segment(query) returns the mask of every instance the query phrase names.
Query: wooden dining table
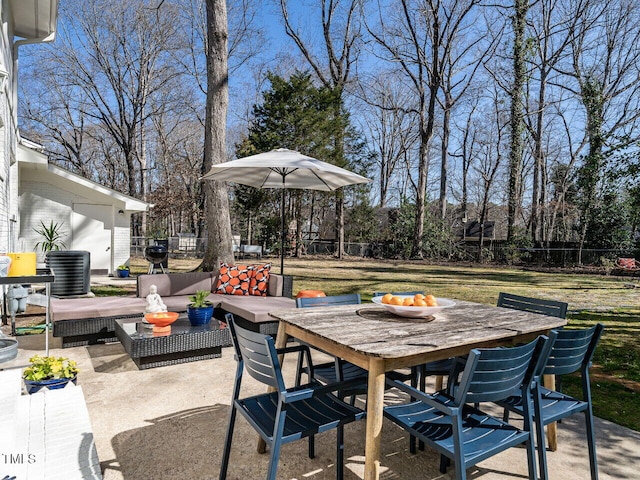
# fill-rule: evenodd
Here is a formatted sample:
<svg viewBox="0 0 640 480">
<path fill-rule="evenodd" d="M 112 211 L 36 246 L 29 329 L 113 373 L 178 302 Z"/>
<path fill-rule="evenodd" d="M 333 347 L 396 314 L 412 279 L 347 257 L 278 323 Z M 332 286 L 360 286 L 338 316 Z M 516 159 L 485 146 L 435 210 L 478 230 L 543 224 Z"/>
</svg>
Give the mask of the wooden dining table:
<svg viewBox="0 0 640 480">
<path fill-rule="evenodd" d="M 567 323 L 565 319 L 523 311 L 457 300 L 455 305 L 442 310 L 427 318 L 407 318 L 396 316 L 377 304 L 366 304 L 300 309 L 289 309 L 270 312 L 270 316 L 280 321 L 275 344 L 277 348 L 284 347 L 291 336 L 312 346 L 362 367 L 368 371 L 368 382 L 364 479 L 369 480 L 379 480 L 385 384 L 385 372 L 420 365 L 428 362 L 466 354 L 473 348 L 486 348 L 510 345 L 531 340 Z"/>
</svg>

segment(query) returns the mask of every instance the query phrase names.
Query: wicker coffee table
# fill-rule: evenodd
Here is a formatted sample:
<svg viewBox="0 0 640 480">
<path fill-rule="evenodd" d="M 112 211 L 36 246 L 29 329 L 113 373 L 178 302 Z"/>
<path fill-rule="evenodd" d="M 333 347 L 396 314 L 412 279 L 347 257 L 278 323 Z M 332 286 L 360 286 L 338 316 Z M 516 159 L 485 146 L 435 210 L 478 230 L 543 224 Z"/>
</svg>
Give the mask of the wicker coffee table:
<svg viewBox="0 0 640 480">
<path fill-rule="evenodd" d="M 142 315 L 139 319 L 125 318 L 115 320 L 115 332 L 125 350 L 140 369 L 144 369 L 221 357 L 221 347 L 232 345 L 229 328 L 220 329 L 219 323 L 213 318 L 209 325 L 197 326 L 191 326 L 185 314 L 181 315 L 171 326 L 171 332 L 167 334 L 155 334 L 151 328 L 142 322 Z"/>
</svg>

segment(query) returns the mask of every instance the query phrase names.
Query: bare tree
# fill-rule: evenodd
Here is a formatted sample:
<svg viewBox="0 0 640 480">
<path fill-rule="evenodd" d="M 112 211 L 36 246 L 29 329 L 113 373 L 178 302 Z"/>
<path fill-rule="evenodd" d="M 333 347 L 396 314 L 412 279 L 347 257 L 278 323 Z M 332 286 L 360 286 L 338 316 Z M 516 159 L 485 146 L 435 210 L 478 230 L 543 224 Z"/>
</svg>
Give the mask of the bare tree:
<svg viewBox="0 0 640 480">
<path fill-rule="evenodd" d="M 213 164 L 223 163 L 226 159 L 226 123 L 228 103 L 228 72 L 227 67 L 228 43 L 228 33 L 226 0 L 206 0 L 207 24 L 207 91 L 204 154 L 202 173 L 208 172 Z M 206 208 L 205 214 L 208 233 L 207 246 L 202 266 L 205 271 L 215 270 L 221 262 L 233 262 L 232 240 L 228 194 L 226 183 L 216 181 L 205 181 Z"/>
<path fill-rule="evenodd" d="M 170 237 L 182 232 L 196 232 L 200 214 L 198 208 L 199 200 L 202 194 L 201 170 L 204 132 L 198 119 L 193 116 L 190 106 L 195 103 L 185 96 L 184 107 L 151 117 L 149 149 L 151 162 L 149 164 L 149 185 L 150 193 L 148 200 L 155 205 L 151 212 L 152 219 L 149 224 L 157 230 L 165 230 Z"/>
<path fill-rule="evenodd" d="M 478 134 L 475 118 L 480 100 L 480 94 L 472 95 L 466 113 L 464 125 L 455 125 L 460 137 L 458 150 L 452 155 L 455 158 L 459 158 L 461 162 L 460 175 L 458 179 L 460 186 L 459 195 L 453 195 L 459 203 L 459 209 L 463 223 L 465 223 L 469 217 L 469 172 L 477 155 L 478 142 L 476 138 Z"/>
<path fill-rule="evenodd" d="M 449 182 L 448 173 L 448 163 L 451 128 L 451 115 L 455 106 L 473 85 L 475 75 L 484 60 L 494 47 L 494 41 L 483 44 L 486 34 L 481 28 L 477 28 L 469 19 L 475 11 L 474 7 L 481 2 L 473 1 L 453 1 L 448 5 L 444 2 L 436 2 L 442 11 L 442 17 L 450 20 L 444 24 L 441 43 L 443 47 L 442 60 L 442 77 L 441 88 L 443 98 L 439 101 L 443 110 L 441 149 L 440 185 L 439 196 L 439 212 L 441 220 L 446 219 L 447 203 L 447 194 Z"/>
<path fill-rule="evenodd" d="M 252 0 L 227 0 L 228 40 L 228 72 L 229 76 L 240 73 L 241 69 L 255 60 L 264 49 L 266 44 L 265 33 L 259 25 L 259 2 Z M 182 6 L 181 11 L 185 26 L 184 30 L 185 40 L 189 47 L 185 53 L 175 56 L 175 61 L 180 64 L 183 70 L 194 79 L 196 88 L 201 94 L 206 95 L 207 89 L 207 67 L 202 58 L 206 57 L 207 41 L 206 4 L 205 0 L 175 0 Z M 205 121 L 200 102 L 193 105 L 194 112 L 201 120 L 203 127 Z"/>
<path fill-rule="evenodd" d="M 510 121 L 511 125 L 509 163 L 508 201 L 507 238 L 510 242 L 514 238 L 516 221 L 519 214 L 522 200 L 520 194 L 522 187 L 520 180 L 522 175 L 523 149 L 524 112 L 523 108 L 524 98 L 524 87 L 526 79 L 526 67 L 525 63 L 526 49 L 526 22 L 529 6 L 529 0 L 514 0 L 514 8 L 512 20 L 514 34 L 512 55 L 513 69 L 512 83 L 509 90 L 511 101 Z"/>
<path fill-rule="evenodd" d="M 487 126 L 486 127 L 475 128 L 481 132 L 477 139 L 481 146 L 477 154 L 478 159 L 472 167 L 480 179 L 480 196 L 478 221 L 480 228 L 478 251 L 478 261 L 483 260 L 484 235 L 485 231 L 484 225 L 488 218 L 490 200 L 494 194 L 495 183 L 499 170 L 503 163 L 503 156 L 505 132 L 508 124 L 506 112 L 501 107 L 503 100 L 500 96 L 498 89 L 494 89 L 489 100 L 489 112 L 492 117 L 480 117 L 476 120 Z"/>
<path fill-rule="evenodd" d="M 593 209 L 597 206 L 598 186 L 602 184 L 608 160 L 640 139 L 640 6 L 635 2 L 621 0 L 602 4 L 596 1 L 587 9 L 571 41 L 571 67 L 561 70 L 575 79 L 575 86 L 567 82 L 562 86 L 575 94 L 582 102 L 589 148 L 579 172 L 578 183 L 581 193 L 580 242 L 579 263 Z"/>
<path fill-rule="evenodd" d="M 319 0 L 320 6 L 322 34 L 323 41 L 320 52 L 313 52 L 314 41 L 304 37 L 301 29 L 296 28 L 291 19 L 287 0 L 280 0 L 280 4 L 286 33 L 294 42 L 322 84 L 335 92 L 335 107 L 334 118 L 339 119 L 342 115 L 344 90 L 350 79 L 352 68 L 357 60 L 359 51 L 361 7 L 362 0 L 349 0 L 342 4 L 338 1 L 332 0 Z M 344 244 L 344 194 L 343 189 L 339 189 L 335 192 L 336 198 L 336 226 L 338 241 L 337 258 L 343 258 Z M 334 143 L 334 163 L 342 167 L 346 166 L 343 135 L 337 133 Z"/>
<path fill-rule="evenodd" d="M 549 202 L 547 206 L 549 213 L 545 219 L 547 236 L 546 241 L 547 248 L 553 239 L 569 241 L 574 218 L 572 213 L 578 206 L 571 204 L 570 196 L 574 196 L 575 192 L 571 195 L 570 191 L 575 188 L 576 167 L 588 143 L 588 138 L 585 131 L 577 132 L 572 128 L 572 111 L 566 106 L 566 111 L 562 109 L 563 104 L 561 98 L 553 106 L 553 117 L 558 119 L 555 137 L 555 142 L 559 144 L 558 155 L 562 161 L 554 162 L 550 167 L 551 172 L 548 176 Z M 578 135 L 577 139 L 573 138 Z"/>
<path fill-rule="evenodd" d="M 376 152 L 376 157 L 378 176 L 378 192 L 380 208 L 387 207 L 390 195 L 390 191 L 394 177 L 398 174 L 398 167 L 409 162 L 416 145 L 417 138 L 416 117 L 409 111 L 413 100 L 411 93 L 405 88 L 400 79 L 396 79 L 395 73 L 386 71 L 376 76 L 360 82 L 360 95 L 364 104 L 362 111 L 362 128 Z M 401 200 L 397 198 L 397 204 Z"/>
<path fill-rule="evenodd" d="M 583 20 L 585 12 L 592 0 L 578 0 L 566 9 L 555 0 L 543 0 L 533 4 L 531 12 L 530 30 L 536 40 L 533 44 L 536 56 L 533 60 L 533 69 L 530 82 L 535 89 L 537 85 L 537 98 L 527 103 L 527 107 L 531 106 L 525 119 L 527 127 L 533 139 L 533 156 L 534 164 L 532 182 L 531 214 L 530 219 L 532 241 L 538 243 L 547 238 L 544 228 L 546 222 L 544 214 L 547 197 L 547 168 L 545 160 L 546 155 L 544 143 L 545 129 L 550 127 L 547 123 L 545 115 L 553 98 L 549 98 L 548 88 L 549 82 L 557 84 L 560 80 L 554 74 L 556 65 L 569 53 L 568 48 L 577 24 Z"/>
<path fill-rule="evenodd" d="M 456 37 L 467 15 L 479 2 L 474 0 L 442 2 L 431 0 L 399 0 L 399 8 L 384 9 L 378 0 L 378 17 L 376 25 L 368 24 L 369 33 L 381 48 L 389 61 L 395 62 L 407 78 L 415 92 L 417 103 L 415 113 L 418 117 L 419 131 L 419 154 L 415 225 L 412 252 L 413 256 L 421 257 L 424 228 L 430 150 L 435 126 L 438 94 L 443 85 L 443 77 L 447 62 L 456 56 L 452 52 Z"/>
<path fill-rule="evenodd" d="M 145 122 L 158 111 L 149 107 L 150 100 L 155 97 L 159 98 L 176 87 L 175 80 L 179 74 L 168 60 L 168 52 L 180 48 L 175 20 L 176 10 L 172 4 L 160 2 L 156 7 L 143 0 L 134 0 L 125 3 L 102 0 L 85 1 L 70 0 L 61 4 L 61 15 L 63 19 L 55 47 L 44 50 L 45 63 L 50 70 L 50 78 L 58 91 L 54 98 L 60 100 L 61 94 L 69 95 L 69 100 L 51 108 L 56 111 L 69 110 L 65 123 L 42 117 L 54 141 L 59 141 L 67 151 L 68 158 L 78 165 L 85 136 L 90 131 L 101 146 L 117 145 L 124 167 L 120 190 L 138 198 L 144 198 L 146 187 Z M 155 101 L 155 108 L 164 109 L 169 107 L 165 102 Z"/>
<path fill-rule="evenodd" d="M 87 178 L 92 178 L 95 166 L 87 161 L 88 148 L 86 147 L 88 134 L 86 129 L 92 127 L 85 124 L 86 119 L 84 115 L 78 114 L 79 106 L 83 101 L 82 97 L 78 100 L 75 90 L 59 83 L 56 71 L 56 63 L 42 61 L 40 65 L 38 82 L 32 81 L 28 83 L 30 95 L 20 95 L 21 102 L 20 106 L 23 123 L 23 130 L 28 133 L 30 139 L 39 142 L 46 147 L 59 164 Z"/>
</svg>

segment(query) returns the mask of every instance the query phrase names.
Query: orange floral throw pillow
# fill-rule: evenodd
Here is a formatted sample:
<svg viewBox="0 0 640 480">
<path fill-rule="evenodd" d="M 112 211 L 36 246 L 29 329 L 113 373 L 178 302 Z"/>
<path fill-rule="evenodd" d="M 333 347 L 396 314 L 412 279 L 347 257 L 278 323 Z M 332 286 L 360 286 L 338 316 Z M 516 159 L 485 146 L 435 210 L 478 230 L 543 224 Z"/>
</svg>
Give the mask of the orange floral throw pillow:
<svg viewBox="0 0 640 480">
<path fill-rule="evenodd" d="M 249 295 L 249 288 L 253 267 L 246 265 L 229 265 L 225 263 L 221 263 L 218 278 L 217 286 L 215 292 L 219 294 L 240 295 Z"/>
<path fill-rule="evenodd" d="M 271 263 L 261 265 L 254 265 L 251 274 L 249 290 L 249 295 L 263 296 L 267 296 L 268 285 L 270 273 Z"/>
</svg>

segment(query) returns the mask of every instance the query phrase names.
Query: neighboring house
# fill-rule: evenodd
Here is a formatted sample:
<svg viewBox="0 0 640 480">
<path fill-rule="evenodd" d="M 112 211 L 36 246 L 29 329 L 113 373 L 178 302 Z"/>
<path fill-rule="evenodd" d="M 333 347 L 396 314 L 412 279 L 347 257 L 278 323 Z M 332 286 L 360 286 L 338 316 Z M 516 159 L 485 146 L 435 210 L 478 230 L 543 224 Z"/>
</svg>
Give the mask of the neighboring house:
<svg viewBox="0 0 640 480">
<path fill-rule="evenodd" d="M 130 255 L 130 229 L 131 213 L 146 211 L 151 205 L 108 188 L 54 165 L 48 163 L 47 157 L 39 151 L 42 147 L 23 139 L 18 147 L 19 206 L 18 237 L 18 246 L 20 251 L 34 251 L 36 244 L 42 239 L 34 229 L 41 227 L 41 222 L 48 226 L 51 221 L 62 225 L 62 231 L 66 234 L 62 239 L 68 250 L 82 250 L 90 252 L 91 272 L 97 274 L 113 274 L 119 265 L 128 263 Z M 44 256 L 39 253 L 38 262 L 44 262 Z"/>
<path fill-rule="evenodd" d="M 58 9 L 58 0 L 0 0 L 0 20 L 2 24 L 0 35 L 0 252 L 16 251 L 17 246 L 18 200 L 17 155 L 19 136 L 17 121 L 17 110 L 18 52 L 20 47 L 27 44 L 49 42 L 55 40 Z"/>
</svg>

